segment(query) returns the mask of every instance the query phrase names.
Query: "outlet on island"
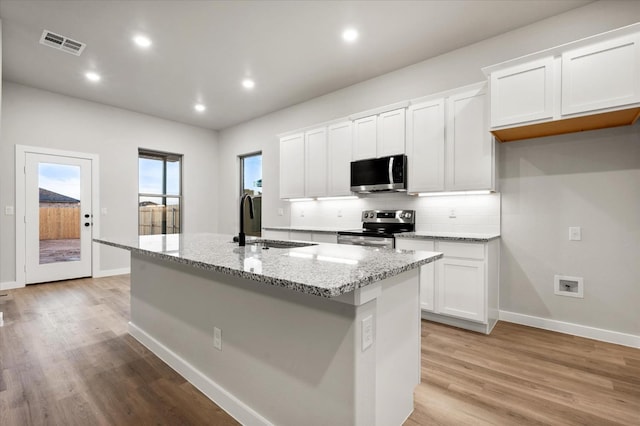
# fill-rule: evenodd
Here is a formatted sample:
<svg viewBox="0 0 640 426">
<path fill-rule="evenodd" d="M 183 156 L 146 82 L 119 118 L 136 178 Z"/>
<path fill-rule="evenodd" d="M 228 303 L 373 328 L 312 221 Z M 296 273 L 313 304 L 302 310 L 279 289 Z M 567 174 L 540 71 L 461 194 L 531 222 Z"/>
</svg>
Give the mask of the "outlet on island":
<svg viewBox="0 0 640 426">
<path fill-rule="evenodd" d="M 221 351 L 222 342 L 221 333 L 221 329 L 217 328 L 219 327 L 214 327 L 214 346 L 217 350 Z"/>
</svg>

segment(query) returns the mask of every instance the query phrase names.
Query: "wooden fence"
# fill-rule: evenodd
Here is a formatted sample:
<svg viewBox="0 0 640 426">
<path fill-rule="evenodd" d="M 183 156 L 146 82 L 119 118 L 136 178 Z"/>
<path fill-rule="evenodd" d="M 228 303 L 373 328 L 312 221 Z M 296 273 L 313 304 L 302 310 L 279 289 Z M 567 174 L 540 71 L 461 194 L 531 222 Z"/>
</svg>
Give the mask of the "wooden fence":
<svg viewBox="0 0 640 426">
<path fill-rule="evenodd" d="M 39 216 L 39 230 L 40 240 L 71 239 L 80 239 L 80 206 L 76 207 L 40 207 Z"/>
<path fill-rule="evenodd" d="M 164 217 L 164 213 L 166 208 L 166 233 L 180 233 L 180 210 L 178 205 L 171 205 L 167 206 L 157 205 L 152 205 L 148 206 L 139 206 L 139 235 L 159 234 L 163 233 L 162 224 Z"/>
</svg>

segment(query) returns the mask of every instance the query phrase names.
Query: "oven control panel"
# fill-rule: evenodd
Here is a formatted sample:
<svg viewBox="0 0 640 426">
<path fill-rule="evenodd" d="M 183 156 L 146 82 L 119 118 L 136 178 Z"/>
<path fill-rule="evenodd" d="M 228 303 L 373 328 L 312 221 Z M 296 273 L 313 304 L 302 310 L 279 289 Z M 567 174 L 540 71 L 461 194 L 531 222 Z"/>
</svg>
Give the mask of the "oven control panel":
<svg viewBox="0 0 640 426">
<path fill-rule="evenodd" d="M 370 223 L 415 223 L 415 210 L 367 210 L 362 212 L 362 221 Z"/>
</svg>

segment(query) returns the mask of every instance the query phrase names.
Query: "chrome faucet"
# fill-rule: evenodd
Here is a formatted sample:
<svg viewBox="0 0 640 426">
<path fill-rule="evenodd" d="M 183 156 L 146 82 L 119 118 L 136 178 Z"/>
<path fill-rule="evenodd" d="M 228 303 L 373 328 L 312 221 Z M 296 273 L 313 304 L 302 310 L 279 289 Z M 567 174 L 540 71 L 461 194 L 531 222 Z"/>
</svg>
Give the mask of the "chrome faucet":
<svg viewBox="0 0 640 426">
<path fill-rule="evenodd" d="M 253 200 L 250 195 L 245 193 L 241 198 L 240 203 L 239 210 L 240 222 L 239 233 L 238 238 L 239 246 L 245 246 L 246 240 L 244 230 L 244 208 L 245 200 L 248 199 L 249 201 L 249 210 L 250 218 L 253 219 L 254 217 L 254 213 Z"/>
</svg>

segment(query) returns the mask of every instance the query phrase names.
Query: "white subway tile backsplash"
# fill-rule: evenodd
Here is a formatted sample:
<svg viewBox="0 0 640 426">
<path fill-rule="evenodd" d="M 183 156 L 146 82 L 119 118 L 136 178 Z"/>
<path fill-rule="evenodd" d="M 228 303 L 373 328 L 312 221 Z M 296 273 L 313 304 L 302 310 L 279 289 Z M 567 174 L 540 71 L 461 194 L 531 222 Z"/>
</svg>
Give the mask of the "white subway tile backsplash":
<svg viewBox="0 0 640 426">
<path fill-rule="evenodd" d="M 415 197 L 400 193 L 398 194 L 374 194 L 353 200 L 342 200 L 295 202 L 291 204 L 291 226 L 302 227 L 306 226 L 342 229 L 359 228 L 361 224 L 361 211 L 371 209 L 412 209 L 416 211 L 416 230 L 421 231 L 448 232 L 468 232 L 473 233 L 500 232 L 500 224 L 501 198 L 500 194 L 432 197 Z M 452 208 L 455 213 L 455 218 L 449 218 Z M 341 213 L 340 218 L 337 211 Z"/>
</svg>

